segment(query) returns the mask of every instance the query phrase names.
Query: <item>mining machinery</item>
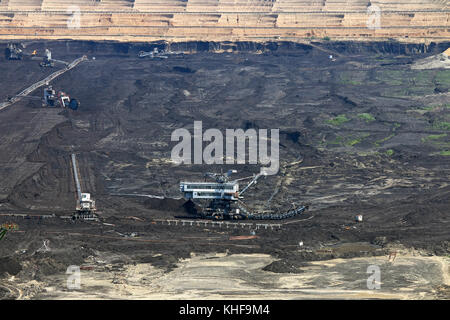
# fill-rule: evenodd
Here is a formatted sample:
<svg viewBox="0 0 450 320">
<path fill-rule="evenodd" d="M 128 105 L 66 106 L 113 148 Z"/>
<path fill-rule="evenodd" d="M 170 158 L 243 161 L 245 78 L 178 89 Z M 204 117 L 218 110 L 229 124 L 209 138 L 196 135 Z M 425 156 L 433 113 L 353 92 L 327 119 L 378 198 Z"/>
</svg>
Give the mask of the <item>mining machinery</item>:
<svg viewBox="0 0 450 320">
<path fill-rule="evenodd" d="M 8 101 L 12 101 L 18 97 L 33 100 L 40 100 L 43 107 L 54 107 L 69 108 L 73 110 L 77 110 L 79 106 L 79 103 L 77 99 L 72 98 L 67 94 L 65 92 L 61 91 L 56 92 L 51 85 L 47 85 L 43 91 L 43 96 L 28 96 L 22 95 L 8 96 Z"/>
<path fill-rule="evenodd" d="M 23 55 L 23 51 L 19 46 L 18 44 L 17 44 L 12 43 L 8 44 L 5 50 L 5 55 L 8 60 L 22 60 Z"/>
<path fill-rule="evenodd" d="M 22 43 L 8 43 L 5 50 L 5 55 L 6 59 L 11 60 L 21 60 L 25 58 L 29 57 L 33 59 L 37 58 L 37 51 L 35 48 L 31 53 L 25 51 L 26 46 Z"/>
<path fill-rule="evenodd" d="M 26 57 L 31 57 L 32 59 L 36 57 L 37 51 L 37 50 L 32 51 L 34 52 L 29 53 L 25 51 L 24 52 L 25 46 L 23 43 L 17 44 L 19 43 L 8 43 L 5 50 L 5 55 L 6 59 L 11 60 L 21 60 Z"/>
<path fill-rule="evenodd" d="M 48 86 L 44 88 L 43 106 L 69 108 L 73 110 L 77 110 L 79 106 L 79 104 L 78 100 L 72 98 L 64 92 L 60 90 L 57 94 L 56 92 L 51 85 Z"/>
<path fill-rule="evenodd" d="M 24 51 L 26 47 L 24 43 L 17 44 L 19 43 L 8 43 L 5 50 L 5 55 L 6 59 L 11 60 L 21 60 L 26 59 L 37 60 L 41 60 L 40 65 L 42 67 L 54 67 L 55 62 L 66 64 L 68 63 L 60 60 L 56 60 L 52 58 L 52 53 L 49 49 L 45 49 L 45 56 L 37 56 L 37 50 L 35 49 L 31 52 Z"/>
<path fill-rule="evenodd" d="M 180 190 L 188 201 L 185 206 L 194 217 L 198 218 L 218 220 L 280 220 L 289 218 L 300 214 L 307 210 L 308 207 L 304 205 L 297 206 L 286 212 L 282 213 L 264 213 L 252 212 L 242 200 L 244 194 L 249 188 L 257 183 L 258 179 L 266 175 L 262 173 L 249 177 L 234 180 L 230 180 L 230 176 L 238 171 L 234 170 L 230 170 L 226 173 L 205 173 L 205 180 L 208 178 L 216 180 L 213 182 L 180 182 Z M 239 192 L 239 181 L 250 179 L 252 180 Z"/>
<path fill-rule="evenodd" d="M 52 58 L 52 54 L 50 50 L 49 49 L 45 49 L 45 55 L 42 62 L 40 64 L 41 67 L 54 67 L 54 62 Z"/>
<path fill-rule="evenodd" d="M 73 215 L 73 219 L 94 220 L 99 220 L 96 214 L 96 210 L 95 201 L 91 197 L 91 193 L 83 193 L 81 189 L 80 177 L 75 154 L 71 154 L 73 172 L 77 194 L 77 198 L 75 214 Z"/>
<path fill-rule="evenodd" d="M 43 60 L 40 62 L 40 66 L 43 67 L 49 67 L 53 68 L 55 65 L 55 63 L 61 64 L 67 66 L 65 67 L 69 66 L 69 63 L 68 62 L 56 59 L 53 58 L 51 50 L 47 48 L 46 50 L 45 48 L 45 55 L 42 57 L 36 57 L 36 50 L 31 54 L 35 56 L 31 59 L 37 60 L 35 59 Z"/>
<path fill-rule="evenodd" d="M 148 57 L 152 59 L 156 58 L 157 59 L 167 59 L 169 55 L 176 55 L 181 54 L 181 52 L 177 52 L 162 50 L 158 50 L 158 48 L 154 48 L 153 51 L 145 52 L 147 51 L 141 51 L 138 53 L 138 57 L 140 58 L 144 58 Z"/>
</svg>

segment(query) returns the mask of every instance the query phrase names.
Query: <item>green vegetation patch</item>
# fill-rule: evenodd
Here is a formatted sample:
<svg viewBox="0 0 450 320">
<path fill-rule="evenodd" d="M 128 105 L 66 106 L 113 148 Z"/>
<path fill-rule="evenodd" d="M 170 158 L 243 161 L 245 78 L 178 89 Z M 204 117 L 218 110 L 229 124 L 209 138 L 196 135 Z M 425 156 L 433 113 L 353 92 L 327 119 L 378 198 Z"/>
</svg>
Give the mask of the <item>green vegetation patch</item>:
<svg viewBox="0 0 450 320">
<path fill-rule="evenodd" d="M 444 121 L 438 121 L 440 122 L 436 122 L 433 124 L 433 128 L 441 130 L 450 130 L 450 122 Z"/>
<path fill-rule="evenodd" d="M 388 140 L 389 140 L 395 136 L 395 133 L 392 133 L 392 134 L 382 139 L 378 140 L 375 142 L 375 146 L 378 146 L 376 147 L 381 146 L 379 145 L 387 141 Z"/>
<path fill-rule="evenodd" d="M 423 143 L 424 142 L 432 140 L 438 140 L 447 136 L 447 134 L 445 133 L 441 134 L 433 135 L 430 135 L 426 137 L 421 139 Z"/>
<path fill-rule="evenodd" d="M 341 115 L 339 115 L 336 117 L 327 121 L 327 123 L 331 124 L 332 125 L 338 126 L 349 121 L 351 121 L 343 114 Z"/>
<path fill-rule="evenodd" d="M 365 139 L 371 135 L 369 134 L 365 134 L 356 138 L 354 138 L 350 140 L 345 143 L 348 146 L 353 146 L 360 143 Z"/>
<path fill-rule="evenodd" d="M 433 106 L 429 106 L 421 108 L 421 110 L 431 111 L 435 109 L 437 107 Z"/>
<path fill-rule="evenodd" d="M 358 114 L 358 116 L 360 119 L 366 120 L 364 121 L 369 122 L 375 121 L 375 117 L 368 113 L 362 113 Z"/>
<path fill-rule="evenodd" d="M 438 84 L 443 86 L 450 87 L 450 70 L 443 70 L 436 73 L 435 79 Z"/>
<path fill-rule="evenodd" d="M 353 139 L 347 142 L 346 144 L 350 146 L 353 146 L 360 143 L 362 139 L 360 138 L 355 138 L 357 139 Z"/>
<path fill-rule="evenodd" d="M 395 155 L 394 154 L 394 150 L 390 149 L 386 151 L 385 154 L 389 156 Z"/>
<path fill-rule="evenodd" d="M 353 146 L 360 143 L 366 138 L 370 136 L 370 134 L 363 134 L 363 135 L 356 137 L 351 137 L 338 136 L 333 140 L 327 142 L 327 144 L 332 145 L 349 146 Z"/>
<path fill-rule="evenodd" d="M 396 62 L 396 59 L 390 58 L 385 58 L 384 55 L 380 55 L 382 54 L 375 56 L 374 58 L 377 62 L 382 63 L 392 63 Z"/>
<path fill-rule="evenodd" d="M 433 82 L 434 72 L 433 70 L 419 70 L 421 71 L 415 70 L 410 71 L 413 72 L 411 76 L 405 78 L 413 85 L 419 87 L 429 87 L 433 86 Z"/>
<path fill-rule="evenodd" d="M 340 81 L 340 83 L 345 84 L 354 85 L 352 86 L 362 85 L 362 82 L 357 81 L 353 80 L 344 79 Z"/>
<path fill-rule="evenodd" d="M 407 70 L 403 69 L 399 70 L 385 69 L 387 70 L 381 70 L 376 73 L 376 78 L 378 81 L 388 85 L 383 91 L 384 96 L 394 97 L 413 96 L 420 96 L 434 93 L 435 85 L 441 83 L 435 79 L 434 71 L 430 70 Z"/>
<path fill-rule="evenodd" d="M 445 156 L 450 156 L 450 150 L 444 150 L 446 151 L 442 151 L 438 154 Z"/>
<path fill-rule="evenodd" d="M 376 78 L 378 81 L 383 82 L 392 86 L 394 86 L 401 85 L 405 76 L 404 71 L 400 70 L 390 70 L 386 69 L 377 73 Z"/>
<path fill-rule="evenodd" d="M 424 107 L 420 107 L 422 108 L 411 110 L 414 111 L 418 112 L 422 114 L 427 112 L 432 111 L 436 108 L 438 107 L 435 106 L 428 106 Z"/>
<path fill-rule="evenodd" d="M 352 71 L 345 71 L 341 73 L 340 72 L 338 83 L 346 85 L 351 85 L 356 86 L 361 85 L 366 82 L 366 71 L 356 70 Z"/>
<path fill-rule="evenodd" d="M 446 104 L 444 105 L 435 105 L 420 107 L 416 109 L 411 109 L 406 111 L 411 112 L 416 112 L 422 114 L 424 114 L 428 112 L 433 112 L 440 111 L 443 109 L 445 109 L 450 108 L 450 104 Z"/>
<path fill-rule="evenodd" d="M 329 141 L 328 144 L 335 145 L 340 145 L 344 143 L 344 138 L 342 136 L 338 136 L 333 140 Z"/>
</svg>

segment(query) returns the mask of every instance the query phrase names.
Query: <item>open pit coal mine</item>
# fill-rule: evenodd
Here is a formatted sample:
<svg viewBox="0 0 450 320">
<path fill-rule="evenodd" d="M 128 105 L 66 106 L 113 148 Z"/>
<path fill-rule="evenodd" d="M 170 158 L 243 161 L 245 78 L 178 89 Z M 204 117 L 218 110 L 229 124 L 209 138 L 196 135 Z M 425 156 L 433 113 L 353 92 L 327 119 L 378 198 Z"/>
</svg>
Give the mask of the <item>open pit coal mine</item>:
<svg viewBox="0 0 450 320">
<path fill-rule="evenodd" d="M 64 63 L 86 55 L 86 60 L 52 80 L 49 84 L 79 101 L 78 109 L 42 106 L 43 86 L 0 110 L 0 224 L 16 225 L 0 239 L 0 299 L 104 299 L 112 298 L 189 299 L 272 299 L 311 298 L 449 299 L 450 218 L 450 69 L 413 67 L 417 62 L 440 54 L 450 48 L 450 43 L 410 44 L 394 42 L 313 42 L 309 45 L 286 42 L 174 42 L 169 49 L 177 53 L 161 59 L 137 56 L 141 51 L 164 50 L 166 43 L 124 43 L 81 41 L 33 41 L 23 42 L 22 51 L 42 56 L 46 48 L 51 49 L 53 59 L 59 60 L 53 68 L 41 66 L 36 56 L 26 55 L 20 60 L 0 59 L 0 101 L 6 102 L 26 88 L 65 67 Z M 279 129 L 279 173 L 261 178 L 245 195 L 244 203 L 257 212 L 283 212 L 305 203 L 310 209 L 292 218 L 279 221 L 214 221 L 190 218 L 179 188 L 180 181 L 203 181 L 204 173 L 236 169 L 235 179 L 259 173 L 260 166 L 248 164 L 175 164 L 171 161 L 172 131 L 183 127 L 193 134 L 194 121 L 202 121 L 203 131 L 214 127 L 225 134 L 226 129 Z M 83 192 L 90 192 L 96 203 L 99 221 L 72 220 L 77 196 L 70 156 L 76 153 Z M 380 265 L 382 280 L 381 290 L 369 290 L 366 284 L 368 265 Z M 81 287 L 68 290 L 66 271 L 70 265 L 81 267 Z M 0 50 L 6 50 L 7 42 L 2 42 Z"/>
</svg>

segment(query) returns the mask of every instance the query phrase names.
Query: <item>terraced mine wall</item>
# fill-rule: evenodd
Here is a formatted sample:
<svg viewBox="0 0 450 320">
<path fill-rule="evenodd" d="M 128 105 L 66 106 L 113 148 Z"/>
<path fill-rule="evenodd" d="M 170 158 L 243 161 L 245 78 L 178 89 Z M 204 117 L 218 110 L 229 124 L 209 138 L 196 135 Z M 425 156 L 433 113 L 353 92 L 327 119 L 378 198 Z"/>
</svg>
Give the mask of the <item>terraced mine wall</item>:
<svg viewBox="0 0 450 320">
<path fill-rule="evenodd" d="M 450 12 L 447 0 L 421 0 L 412 2 L 408 0 L 387 1 L 383 0 L 296 0 L 169 0 L 165 1 L 147 0 L 112 1 L 98 0 L 59 1 L 51 0 L 1 0 L 0 5 L 0 39 L 69 39 L 92 40 L 143 41 L 165 40 L 170 42 L 191 41 L 253 41 L 260 42 L 281 40 L 299 42 L 317 39 L 328 40 L 378 40 L 395 39 L 408 42 L 444 41 L 450 39 Z"/>
<path fill-rule="evenodd" d="M 433 42 L 426 44 L 422 43 L 405 43 L 394 41 L 384 41 L 358 42 L 348 41 L 318 42 L 312 41 L 307 44 L 284 41 L 252 42 L 248 41 L 239 41 L 235 42 L 227 41 L 201 41 L 171 42 L 163 41 L 141 42 L 124 43 L 113 41 L 80 41 L 76 40 L 66 41 L 54 41 L 50 40 L 37 43 L 24 41 L 25 46 L 36 49 L 41 52 L 48 46 L 62 54 L 113 55 L 137 55 L 141 51 L 151 51 L 155 48 L 162 50 L 168 50 L 186 53 L 199 53 L 203 52 L 218 53 L 229 52 L 240 53 L 287 53 L 297 50 L 308 52 L 316 48 L 332 54 L 341 54 L 345 55 L 356 54 L 370 54 L 374 53 L 383 54 L 438 54 L 443 52 L 450 47 L 450 41 L 442 42 Z"/>
</svg>

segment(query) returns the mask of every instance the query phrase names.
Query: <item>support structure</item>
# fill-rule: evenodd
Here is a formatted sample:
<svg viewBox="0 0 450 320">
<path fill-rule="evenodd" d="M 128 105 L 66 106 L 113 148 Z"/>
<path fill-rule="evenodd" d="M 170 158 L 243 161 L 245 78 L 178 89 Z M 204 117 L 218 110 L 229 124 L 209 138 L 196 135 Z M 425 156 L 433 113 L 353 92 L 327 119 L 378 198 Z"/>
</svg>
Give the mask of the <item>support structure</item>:
<svg viewBox="0 0 450 320">
<path fill-rule="evenodd" d="M 74 220 L 80 218 L 86 220 L 97 220 L 95 213 L 96 209 L 95 202 L 91 197 L 90 193 L 83 193 L 81 189 L 81 185 L 80 181 L 79 172 L 76 159 L 76 154 L 71 155 L 72 160 L 72 164 L 73 172 L 77 193 L 77 197 L 76 212 L 74 216 Z"/>
</svg>

